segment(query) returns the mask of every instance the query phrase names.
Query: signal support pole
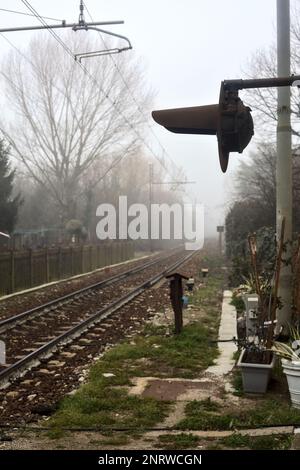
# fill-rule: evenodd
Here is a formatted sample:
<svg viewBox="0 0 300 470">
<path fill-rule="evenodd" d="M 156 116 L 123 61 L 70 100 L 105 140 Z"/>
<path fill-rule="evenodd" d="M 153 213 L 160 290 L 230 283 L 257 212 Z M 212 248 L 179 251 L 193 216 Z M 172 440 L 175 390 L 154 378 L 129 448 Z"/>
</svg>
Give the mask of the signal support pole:
<svg viewBox="0 0 300 470">
<path fill-rule="evenodd" d="M 281 225 L 283 217 L 285 218 L 285 242 L 292 242 L 292 156 L 291 133 L 291 97 L 290 87 L 287 86 L 278 88 L 278 112 L 277 135 L 277 153 L 276 176 L 276 226 L 277 240 L 280 240 Z M 277 57 L 278 77 L 290 76 L 290 0 L 277 0 Z M 292 286 L 292 270 L 291 265 L 287 266 L 283 265 L 281 271 L 279 282 L 279 290 L 278 295 L 281 299 L 282 304 L 282 308 L 277 310 L 277 332 L 279 333 L 281 328 L 284 327 L 284 334 L 288 334 L 287 326 L 291 322 Z M 291 254 L 291 243 L 288 243 L 285 257 L 290 260 Z"/>
</svg>

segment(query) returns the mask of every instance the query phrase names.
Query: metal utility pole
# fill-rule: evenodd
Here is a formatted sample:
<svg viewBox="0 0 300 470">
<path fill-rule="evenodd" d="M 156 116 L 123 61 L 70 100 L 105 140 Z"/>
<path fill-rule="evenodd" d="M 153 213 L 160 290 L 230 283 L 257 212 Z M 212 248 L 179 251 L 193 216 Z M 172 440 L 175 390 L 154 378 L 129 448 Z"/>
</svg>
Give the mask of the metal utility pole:
<svg viewBox="0 0 300 470">
<path fill-rule="evenodd" d="M 277 240 L 280 240 L 281 226 L 283 218 L 285 218 L 285 242 L 291 242 L 292 240 L 292 156 L 291 133 L 291 96 L 290 87 L 287 86 L 278 88 L 278 112 L 277 135 L 276 189 L 276 226 Z M 290 0 L 277 0 L 277 57 L 278 77 L 290 76 Z M 284 333 L 288 333 L 287 326 L 291 321 L 292 287 L 292 270 L 291 265 L 287 266 L 283 265 L 280 274 L 278 295 L 281 299 L 282 304 L 282 308 L 277 310 L 277 333 L 283 327 Z M 290 260 L 291 252 L 291 244 L 288 243 L 285 257 Z"/>
</svg>

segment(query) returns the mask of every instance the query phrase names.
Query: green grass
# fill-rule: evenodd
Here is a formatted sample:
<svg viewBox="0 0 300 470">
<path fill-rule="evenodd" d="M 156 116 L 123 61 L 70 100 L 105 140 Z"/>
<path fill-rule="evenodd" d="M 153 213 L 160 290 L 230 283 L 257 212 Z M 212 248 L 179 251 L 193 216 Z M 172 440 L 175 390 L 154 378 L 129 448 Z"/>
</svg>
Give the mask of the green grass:
<svg viewBox="0 0 300 470">
<path fill-rule="evenodd" d="M 198 376 L 201 371 L 212 365 L 218 354 L 218 349 L 216 344 L 211 341 L 217 338 L 220 318 L 220 304 L 223 279 L 223 274 L 216 273 L 208 279 L 205 285 L 196 290 L 189 302 L 200 306 L 204 314 L 199 322 L 192 323 L 184 327 L 180 335 L 168 335 L 166 326 L 155 326 L 150 324 L 146 326 L 143 333 L 136 337 L 129 343 L 122 343 L 111 350 L 91 370 L 91 379 L 94 375 L 99 376 L 100 373 L 117 371 L 119 385 L 122 376 L 124 385 L 128 383 L 128 379 L 133 376 L 142 376 L 153 375 L 157 377 L 163 377 L 168 376 L 172 377 L 193 378 Z"/>
<path fill-rule="evenodd" d="M 50 424 L 54 429 L 69 428 L 86 428 L 103 429 L 107 428 L 134 429 L 142 429 L 153 426 L 164 419 L 167 415 L 169 408 L 169 403 L 155 400 L 151 398 L 144 398 L 128 395 L 127 391 L 113 386 L 109 385 L 105 379 L 93 380 L 81 387 L 76 394 L 63 400 L 59 409 L 51 419 Z"/>
<path fill-rule="evenodd" d="M 129 429 L 138 432 L 150 428 L 163 421 L 170 411 L 171 403 L 145 397 L 129 395 L 127 387 L 131 385 L 131 378 L 140 376 L 193 378 L 212 364 L 218 355 L 217 344 L 212 341 L 217 335 L 220 315 L 219 300 L 223 277 L 217 273 L 205 281 L 205 285 L 195 292 L 193 301 L 200 305 L 204 313 L 202 321 L 189 324 L 184 327 L 180 335 L 167 335 L 167 327 L 147 325 L 142 333 L 133 338 L 128 342 L 124 342 L 111 349 L 98 361 L 90 369 L 88 383 L 84 385 L 73 395 L 63 399 L 57 411 L 50 420 L 53 435 L 58 434 L 65 428 L 97 429 L 101 430 L 118 429 Z M 104 373 L 112 373 L 114 377 L 104 378 Z"/>
<path fill-rule="evenodd" d="M 221 301 L 222 297 L 222 289 L 224 282 L 224 273 L 216 271 L 211 273 L 209 277 L 201 279 L 202 284 L 190 297 L 190 303 L 197 306 L 202 307 L 209 307 L 216 304 Z"/>
<path fill-rule="evenodd" d="M 117 382 L 118 385 L 125 385 L 129 383 L 129 378 L 135 376 L 146 376 L 153 375 L 157 377 L 162 377 L 166 376 L 175 377 L 192 378 L 196 376 L 203 370 L 213 363 L 218 354 L 217 346 L 211 342 L 215 335 L 214 331 L 210 330 L 206 324 L 198 323 L 194 323 L 184 327 L 180 335 L 174 336 L 166 336 L 165 331 L 159 328 L 149 336 L 146 330 L 144 335 L 141 335 L 134 340 L 134 344 L 124 343 L 117 346 L 107 353 L 104 358 L 95 365 L 91 370 L 90 376 L 92 379 L 106 372 L 112 372 L 116 374 L 116 378 L 112 382 Z"/>
<path fill-rule="evenodd" d="M 203 401 L 193 401 L 187 404 L 185 411 L 186 415 L 177 425 L 177 429 L 200 430 L 225 430 L 249 428 L 256 428 L 268 426 L 275 426 L 300 424 L 300 411 L 290 407 L 286 400 L 287 399 L 271 398 L 257 399 L 253 400 L 253 406 L 245 408 L 241 406 L 237 409 L 230 411 L 226 408 L 220 405 L 214 405 L 216 409 L 210 409 L 207 405 L 207 400 Z"/>
<path fill-rule="evenodd" d="M 146 328 L 144 334 L 134 338 L 134 344 L 122 343 L 106 353 L 103 358 L 93 365 L 90 371 L 88 383 L 84 385 L 72 396 L 66 397 L 61 403 L 59 408 L 50 421 L 54 434 L 63 428 L 119 428 L 142 429 L 154 426 L 157 422 L 161 422 L 168 413 L 171 404 L 148 398 L 129 395 L 125 387 L 130 385 L 132 376 L 171 376 L 192 377 L 212 363 L 218 353 L 215 345 L 210 343 L 211 336 L 206 326 L 199 324 L 193 324 L 185 327 L 180 335 L 167 337 L 163 328 Z M 107 372 L 114 373 L 113 377 L 106 378 L 102 375 Z"/>
<path fill-rule="evenodd" d="M 218 441 L 223 446 L 229 448 L 246 448 L 252 450 L 286 450 L 290 449 L 292 441 L 292 435 L 281 435 L 251 436 L 247 436 L 236 433 L 234 434 L 223 438 Z"/>
<path fill-rule="evenodd" d="M 158 436 L 158 442 L 155 446 L 160 448 L 163 447 L 163 449 L 170 450 L 193 449 L 198 445 L 199 439 L 198 437 L 192 434 L 186 434 L 182 433 L 177 435 L 166 434 Z"/>
<path fill-rule="evenodd" d="M 64 430 L 58 428 L 54 428 L 47 431 L 47 437 L 54 440 L 55 439 L 61 439 L 61 438 L 65 437 L 66 433 Z"/>
<path fill-rule="evenodd" d="M 128 435 L 124 434 L 116 434 L 113 436 L 97 440 L 92 440 L 89 442 L 91 445 L 104 446 L 102 447 L 109 446 L 114 446 L 119 447 L 117 446 L 127 445 L 130 441 L 130 439 Z"/>
<path fill-rule="evenodd" d="M 235 390 L 233 393 L 236 396 L 244 396 L 243 386 L 242 375 L 240 371 L 241 370 L 235 369 L 233 372 L 231 382 Z M 240 356 L 240 352 L 239 350 L 239 354 Z"/>
</svg>

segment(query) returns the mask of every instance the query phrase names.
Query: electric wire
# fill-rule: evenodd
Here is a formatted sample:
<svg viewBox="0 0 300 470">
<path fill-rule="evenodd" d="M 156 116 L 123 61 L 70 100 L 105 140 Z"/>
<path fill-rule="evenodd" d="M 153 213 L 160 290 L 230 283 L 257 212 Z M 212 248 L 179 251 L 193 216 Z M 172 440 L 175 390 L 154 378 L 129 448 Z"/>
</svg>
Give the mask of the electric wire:
<svg viewBox="0 0 300 470">
<path fill-rule="evenodd" d="M 109 55 L 114 65 L 130 95 L 138 110 L 145 121 L 148 128 L 155 139 L 158 143 L 163 153 L 162 159 L 166 156 L 170 161 L 178 173 L 180 170 L 176 164 L 168 153 L 158 137 L 152 127 L 148 122 L 148 118 L 145 114 L 140 105 L 140 104 L 133 93 L 125 77 L 117 63 L 111 55 Z M 94 21 L 90 11 L 85 1 L 82 2 L 92 22 Z M 105 48 L 108 49 L 107 44 L 99 30 L 98 33 L 102 41 Z"/>
<path fill-rule="evenodd" d="M 68 55 L 72 57 L 84 72 L 93 82 L 100 90 L 104 95 L 109 102 L 113 105 L 119 114 L 124 120 L 129 127 L 131 128 L 138 138 L 144 145 L 152 155 L 160 164 L 164 168 L 168 174 L 170 174 L 170 170 L 162 160 L 156 154 L 148 143 L 141 135 L 124 114 L 116 105 L 114 101 L 108 94 L 99 83 L 92 75 L 84 65 L 78 61 L 76 61 L 75 55 L 59 36 L 54 32 L 27 0 L 21 0 L 22 2 L 34 15 L 45 27 L 49 32 L 59 43 L 63 48 Z"/>
<path fill-rule="evenodd" d="M 33 17 L 36 15 L 28 13 L 19 11 L 6 9 L 4 8 L 0 8 L 0 11 L 16 14 Z M 63 23 L 64 20 L 50 17 L 44 16 L 41 17 L 44 19 L 46 19 L 56 21 Z"/>
</svg>

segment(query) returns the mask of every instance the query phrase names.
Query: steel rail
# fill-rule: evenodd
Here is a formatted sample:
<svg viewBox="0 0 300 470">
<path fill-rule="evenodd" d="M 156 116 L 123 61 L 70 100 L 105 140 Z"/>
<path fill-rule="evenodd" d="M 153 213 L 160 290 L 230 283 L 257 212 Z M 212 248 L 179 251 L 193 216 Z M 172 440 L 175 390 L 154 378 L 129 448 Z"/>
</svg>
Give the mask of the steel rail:
<svg viewBox="0 0 300 470">
<path fill-rule="evenodd" d="M 55 338 L 46 343 L 42 346 L 0 372 L 0 388 L 2 388 L 13 379 L 22 376 L 22 372 L 26 372 L 31 368 L 39 364 L 40 363 L 40 359 L 49 357 L 58 347 L 73 341 L 77 337 L 81 336 L 81 334 L 93 326 L 114 313 L 122 307 L 127 304 L 149 288 L 161 281 L 165 276 L 189 260 L 198 251 L 192 251 L 186 256 L 175 263 L 133 289 L 128 293 L 122 296 L 86 319 Z"/>
<path fill-rule="evenodd" d="M 115 275 L 93 284 L 89 285 L 70 293 L 54 299 L 50 301 L 28 310 L 4 319 L 0 321 L 0 333 L 3 333 L 13 326 L 20 323 L 21 321 L 34 318 L 39 315 L 46 313 L 45 310 L 55 308 L 61 304 L 71 300 L 75 300 L 90 291 L 104 287 L 112 284 L 157 264 L 165 260 L 174 255 L 174 253 L 144 264 Z"/>
</svg>

